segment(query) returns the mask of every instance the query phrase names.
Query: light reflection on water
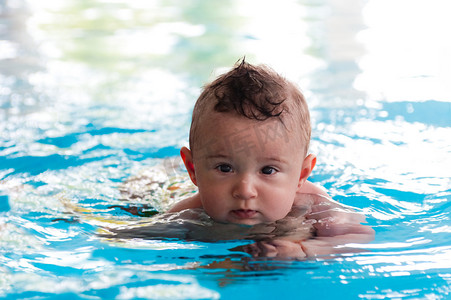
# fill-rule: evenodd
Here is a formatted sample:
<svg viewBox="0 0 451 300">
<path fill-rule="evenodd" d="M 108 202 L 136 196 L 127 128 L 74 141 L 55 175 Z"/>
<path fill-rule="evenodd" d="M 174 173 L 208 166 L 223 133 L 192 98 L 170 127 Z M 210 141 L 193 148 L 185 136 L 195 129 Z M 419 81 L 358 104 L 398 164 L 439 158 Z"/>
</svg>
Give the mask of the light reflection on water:
<svg viewBox="0 0 451 300">
<path fill-rule="evenodd" d="M 239 286 L 242 295 L 292 296 L 301 289 L 306 296 L 321 298 L 334 290 L 347 298 L 379 299 L 384 297 L 445 299 L 450 294 L 449 257 L 450 180 L 449 139 L 451 135 L 450 42 L 446 30 L 451 25 L 446 13 L 449 4 L 445 1 L 368 1 L 365 5 L 360 1 L 287 1 L 276 3 L 265 1 L 175 2 L 169 1 L 93 1 L 89 3 L 77 1 L 16 1 L 0 2 L 0 297 L 48 297 L 65 294 L 98 298 L 200 298 L 239 297 L 234 291 Z M 314 126 L 312 152 L 318 154 L 319 164 L 312 179 L 326 187 L 337 200 L 361 209 L 377 232 L 375 241 L 368 245 L 354 245 L 371 251 L 303 262 L 252 261 L 230 255 L 235 242 L 212 244 L 196 242 L 131 240 L 106 242 L 95 238 L 93 233 L 102 225 L 119 226 L 141 219 L 126 209 L 143 209 L 145 203 L 133 199 L 123 200 L 119 189 L 121 182 L 148 167 L 160 164 L 160 159 L 177 155 L 179 147 L 186 144 L 192 106 L 202 84 L 244 55 L 253 63 L 266 63 L 301 85 L 310 102 Z M 230 271 L 214 267 L 216 263 L 228 264 Z"/>
</svg>

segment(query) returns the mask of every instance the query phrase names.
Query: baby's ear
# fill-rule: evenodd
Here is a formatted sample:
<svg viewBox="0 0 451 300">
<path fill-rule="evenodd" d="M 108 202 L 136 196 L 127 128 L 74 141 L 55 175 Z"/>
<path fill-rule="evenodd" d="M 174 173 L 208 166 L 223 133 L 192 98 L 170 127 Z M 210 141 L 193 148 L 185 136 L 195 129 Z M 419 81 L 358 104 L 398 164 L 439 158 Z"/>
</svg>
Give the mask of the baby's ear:
<svg viewBox="0 0 451 300">
<path fill-rule="evenodd" d="M 180 153 L 181 157 L 188 172 L 191 180 L 197 187 L 197 182 L 195 174 L 194 164 L 193 163 L 192 154 L 190 150 L 186 147 L 182 147 Z"/>
<path fill-rule="evenodd" d="M 310 175 L 316 164 L 316 156 L 312 154 L 309 154 L 304 160 L 302 166 L 301 172 L 298 185 L 298 188 L 301 188 L 302 186 L 306 181 Z"/>
</svg>

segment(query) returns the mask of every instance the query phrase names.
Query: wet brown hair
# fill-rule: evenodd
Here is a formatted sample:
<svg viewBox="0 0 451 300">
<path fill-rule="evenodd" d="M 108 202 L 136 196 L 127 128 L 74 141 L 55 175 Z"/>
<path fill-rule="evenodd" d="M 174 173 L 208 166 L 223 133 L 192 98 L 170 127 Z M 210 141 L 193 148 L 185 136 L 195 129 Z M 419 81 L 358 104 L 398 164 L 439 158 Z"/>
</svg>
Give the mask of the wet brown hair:
<svg viewBox="0 0 451 300">
<path fill-rule="evenodd" d="M 198 137 L 198 131 L 203 117 L 212 110 L 223 113 L 233 113 L 253 120 L 262 121 L 272 118 L 277 118 L 285 125 L 289 116 L 295 126 L 291 128 L 298 132 L 306 154 L 308 150 L 311 134 L 310 117 L 307 104 L 303 95 L 296 85 L 281 76 L 269 67 L 262 65 L 255 66 L 247 63 L 244 58 L 235 64 L 234 68 L 224 74 L 220 75 L 216 80 L 205 86 L 194 107 L 189 140 L 192 152 Z"/>
</svg>

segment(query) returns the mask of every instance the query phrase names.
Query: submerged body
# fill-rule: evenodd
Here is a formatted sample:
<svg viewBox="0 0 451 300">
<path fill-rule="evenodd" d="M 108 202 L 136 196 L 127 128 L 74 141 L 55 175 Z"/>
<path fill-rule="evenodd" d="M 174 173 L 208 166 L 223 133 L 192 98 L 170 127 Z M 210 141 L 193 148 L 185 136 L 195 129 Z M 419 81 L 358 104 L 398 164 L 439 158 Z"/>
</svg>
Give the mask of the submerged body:
<svg viewBox="0 0 451 300">
<path fill-rule="evenodd" d="M 350 243 L 368 243 L 374 238 L 374 232 L 372 228 L 361 224 L 365 219 L 364 215 L 351 208 L 338 203 L 326 197 L 316 194 L 299 194 L 299 205 L 293 207 L 285 217 L 274 222 L 260 223 L 253 226 L 214 221 L 202 208 L 185 209 L 179 212 L 165 213 L 153 217 L 147 220 L 114 229 L 110 229 L 99 236 L 108 238 L 123 239 L 179 239 L 191 241 L 215 242 L 229 240 L 249 240 L 248 244 L 230 250 L 244 252 L 254 257 L 302 258 L 329 255 L 339 253 L 362 251 L 361 249 L 348 248 L 343 245 Z"/>
</svg>

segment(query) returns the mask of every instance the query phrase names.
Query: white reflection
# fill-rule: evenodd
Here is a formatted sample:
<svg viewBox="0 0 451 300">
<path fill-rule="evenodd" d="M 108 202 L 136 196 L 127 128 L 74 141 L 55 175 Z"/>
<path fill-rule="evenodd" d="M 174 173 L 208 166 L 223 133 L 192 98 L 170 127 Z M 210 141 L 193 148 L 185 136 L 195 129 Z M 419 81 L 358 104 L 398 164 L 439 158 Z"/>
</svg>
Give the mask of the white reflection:
<svg viewBox="0 0 451 300">
<path fill-rule="evenodd" d="M 15 260 L 8 260 L 4 265 L 15 270 L 23 270 L 27 272 L 38 272 L 36 271 L 40 270 L 31 264 L 29 259 L 19 258 L 21 259 Z"/>
<path fill-rule="evenodd" d="M 386 121 L 382 122 L 372 121 L 360 121 L 352 124 L 350 134 L 356 134 L 359 138 L 380 139 L 381 144 L 363 140 L 348 143 L 347 151 L 351 150 L 352 160 L 360 168 L 370 170 L 373 175 L 378 178 L 383 178 L 389 182 L 390 188 L 421 193 L 427 192 L 432 193 L 442 191 L 443 187 L 450 183 L 449 174 L 451 163 L 448 158 L 451 151 L 447 137 L 451 135 L 451 128 L 437 128 L 419 123 L 411 123 L 400 121 Z M 357 152 L 366 154 L 357 156 Z M 393 178 L 386 177 L 393 176 Z"/>
<path fill-rule="evenodd" d="M 429 232 L 434 234 L 437 233 L 451 233 L 451 226 L 446 225 L 438 227 L 433 227 L 433 225 L 427 225 L 421 228 L 420 228 L 419 232 Z"/>
<path fill-rule="evenodd" d="M 134 239 L 107 239 L 110 243 L 120 247 L 136 249 L 162 250 L 193 249 L 201 249 L 206 247 L 198 244 L 182 242 L 178 241 L 174 242 L 161 241 L 157 240 L 147 240 L 136 238 Z M 100 225 L 105 225 L 104 223 Z"/>
<path fill-rule="evenodd" d="M 340 129 L 326 127 L 320 136 L 325 145 L 318 145 L 318 155 L 323 163 L 328 163 L 325 167 L 327 171 L 339 170 L 340 176 L 336 178 L 337 184 L 344 184 L 358 180 L 364 180 L 370 178 L 378 178 L 383 180 L 379 185 L 384 188 L 422 194 L 433 194 L 443 191 L 443 187 L 450 186 L 451 182 L 449 175 L 451 164 L 449 157 L 451 150 L 448 138 L 451 134 L 451 128 L 430 126 L 420 123 L 410 123 L 402 120 L 388 121 L 363 120 L 356 121 L 345 128 L 346 132 L 342 134 L 336 133 Z M 355 192 L 367 192 L 362 190 L 363 186 L 355 185 L 349 188 Z"/>
<path fill-rule="evenodd" d="M 399 252 L 390 252 L 380 255 L 375 254 L 368 256 L 360 256 L 354 258 L 357 263 L 372 273 L 412 272 L 445 269 L 451 268 L 451 260 L 448 258 L 451 257 L 451 247 L 438 247 L 436 248 L 430 248 L 426 250 L 405 251 Z M 424 253 L 426 251 L 429 253 Z"/>
<path fill-rule="evenodd" d="M 131 288 L 125 287 L 121 287 L 119 296 L 116 298 L 121 299 L 134 299 L 138 298 L 147 299 L 219 299 L 220 295 L 218 292 L 208 289 L 197 284 L 158 284 L 150 286 Z"/>
<path fill-rule="evenodd" d="M 32 253 L 37 250 L 41 250 L 46 242 L 40 240 L 34 236 L 29 234 L 22 228 L 12 223 L 11 220 L 16 218 L 2 218 L 0 221 L 0 251 L 11 251 L 17 254 L 28 253 Z M 14 264 L 20 263 L 12 259 L 9 263 Z M 3 257 L 6 260 L 8 260 L 0 255 L 0 261 Z"/>
<path fill-rule="evenodd" d="M 181 36 L 190 37 L 194 37 L 202 35 L 205 31 L 205 27 L 202 25 L 195 25 L 183 22 L 169 22 L 165 23 L 161 22 L 145 30 L 138 31 L 134 30 L 132 31 L 128 30 L 118 31 L 115 36 L 112 36 L 111 45 L 120 45 L 122 55 L 130 55 L 167 54 L 177 42 Z"/>
<path fill-rule="evenodd" d="M 248 34 L 252 39 L 247 40 L 247 45 L 248 49 L 243 49 L 244 53 L 251 53 L 256 56 L 258 62 L 267 64 L 282 73 L 289 78 L 295 80 L 311 71 L 315 68 L 319 66 L 321 62 L 305 54 L 306 50 L 311 44 L 311 39 L 307 35 L 308 24 L 303 18 L 309 17 L 305 7 L 300 5 L 295 1 L 266 1 L 254 0 L 252 1 L 237 1 L 238 13 L 246 17 L 247 22 L 244 27 L 244 32 Z"/>
<path fill-rule="evenodd" d="M 16 57 L 18 52 L 17 45 L 9 41 L 5 40 L 0 40 L 0 60 L 13 58 Z"/>
<path fill-rule="evenodd" d="M 91 260 L 92 252 L 95 249 L 92 247 L 83 247 L 85 248 L 74 249 L 70 251 L 44 251 L 40 252 L 41 256 L 36 256 L 35 262 L 44 264 L 60 266 L 65 267 L 70 267 L 78 269 L 94 269 L 106 266 L 106 265 L 111 264 L 105 260 Z"/>
<path fill-rule="evenodd" d="M 429 243 L 433 241 L 428 239 L 418 238 L 420 239 L 415 239 L 410 242 L 409 241 L 405 242 L 393 242 L 377 244 L 375 243 L 364 245 L 364 248 L 369 249 L 384 249 L 403 248 L 407 248 L 416 245 L 428 244 Z M 362 245 L 358 244 L 347 244 L 350 246 L 362 247 Z"/>
<path fill-rule="evenodd" d="M 5 287 L 5 290 L 0 290 L 0 296 L 3 296 L 2 292 L 11 289 L 20 291 L 50 293 L 50 294 L 73 293 L 80 295 L 86 292 L 117 287 L 121 287 L 119 299 L 140 298 L 162 298 L 166 295 L 170 295 L 172 299 L 199 298 L 200 294 L 205 299 L 215 299 L 219 298 L 219 294 L 201 286 L 193 279 L 187 277 L 167 275 L 163 274 L 159 275 L 154 275 L 149 272 L 140 272 L 118 269 L 113 271 L 107 270 L 83 277 L 77 276 L 65 276 L 39 275 L 38 273 L 20 272 L 2 274 L 2 281 L 0 281 L 0 286 Z M 139 282 L 144 282 L 150 280 L 168 281 L 168 284 L 162 284 L 151 287 L 145 287 L 129 288 L 125 286 L 126 284 L 135 283 L 139 277 Z M 178 285 L 172 284 L 179 281 Z M 152 291 L 157 294 L 148 293 Z M 167 288 L 171 288 L 170 292 Z"/>
<path fill-rule="evenodd" d="M 403 100 L 418 101 L 434 99 L 441 101 L 451 101 L 451 90 L 448 85 L 451 80 L 451 39 L 449 33 L 451 26 L 451 20 L 448 13 L 451 9 L 451 2 L 440 0 L 423 1 L 419 0 L 401 0 L 397 1 L 383 0 L 370 0 L 364 10 L 364 19 L 368 29 L 361 32 L 358 37 L 364 44 L 367 50 L 367 54 L 359 63 L 363 73 L 358 76 L 355 82 L 355 87 L 366 92 L 371 99 L 383 99 L 387 101 L 398 101 Z"/>
</svg>

